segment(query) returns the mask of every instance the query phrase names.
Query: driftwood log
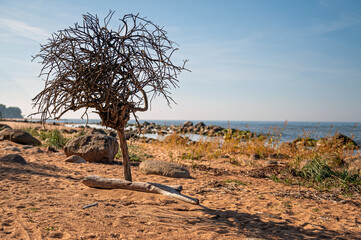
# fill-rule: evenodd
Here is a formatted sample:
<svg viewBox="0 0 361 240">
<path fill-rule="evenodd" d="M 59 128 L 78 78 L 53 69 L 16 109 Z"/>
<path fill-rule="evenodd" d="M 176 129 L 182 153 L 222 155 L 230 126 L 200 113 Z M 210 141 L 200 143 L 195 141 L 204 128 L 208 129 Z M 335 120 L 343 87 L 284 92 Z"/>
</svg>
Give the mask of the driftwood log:
<svg viewBox="0 0 361 240">
<path fill-rule="evenodd" d="M 125 189 L 144 192 L 156 193 L 175 198 L 179 200 L 193 204 L 200 204 L 198 199 L 181 194 L 182 186 L 180 185 L 174 185 L 170 186 L 156 183 L 138 182 L 133 182 L 125 180 L 104 178 L 95 175 L 91 175 L 84 178 L 82 182 L 85 185 L 89 187 L 105 189 Z"/>
</svg>

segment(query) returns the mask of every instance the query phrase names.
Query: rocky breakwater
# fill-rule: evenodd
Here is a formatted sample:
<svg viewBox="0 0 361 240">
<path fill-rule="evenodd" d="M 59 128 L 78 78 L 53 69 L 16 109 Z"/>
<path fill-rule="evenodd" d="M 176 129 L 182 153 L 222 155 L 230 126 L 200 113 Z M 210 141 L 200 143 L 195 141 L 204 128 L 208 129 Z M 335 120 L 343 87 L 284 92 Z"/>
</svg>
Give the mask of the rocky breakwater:
<svg viewBox="0 0 361 240">
<path fill-rule="evenodd" d="M 226 139 L 234 138 L 243 139 L 247 139 L 264 136 L 264 135 L 257 134 L 246 130 L 230 129 L 223 128 L 219 126 L 211 125 L 207 126 L 204 122 L 199 122 L 195 124 L 190 121 L 186 121 L 185 123 L 177 126 L 173 125 L 158 125 L 154 123 L 145 122 L 140 125 L 142 135 L 143 134 L 154 134 L 163 135 L 176 133 L 179 134 L 193 134 L 211 137 L 223 137 Z M 129 127 L 134 130 L 128 130 L 133 136 L 137 135 L 135 133 L 136 124 L 130 124 Z"/>
<path fill-rule="evenodd" d="M 275 137 L 280 138 L 270 133 L 264 134 L 260 134 L 246 130 L 242 130 L 229 128 L 223 128 L 219 126 L 211 125 L 207 125 L 203 122 L 194 123 L 190 121 L 187 121 L 182 124 L 177 126 L 173 125 L 158 125 L 154 123 L 145 122 L 140 125 L 142 135 L 143 134 L 154 134 L 163 135 L 176 133 L 181 135 L 184 134 L 192 134 L 210 137 L 222 137 L 226 140 L 235 139 L 241 140 L 256 139 L 269 139 Z M 291 148 L 299 148 L 306 147 L 310 148 L 317 147 L 338 147 L 342 146 L 351 149 L 359 149 L 359 145 L 349 137 L 341 134 L 336 134 L 336 135 L 323 138 L 318 140 L 307 137 L 297 138 L 290 142 L 285 142 L 281 144 L 287 145 Z M 129 134 L 134 137 L 138 136 L 135 129 L 139 129 L 136 124 L 130 124 L 129 126 L 134 130 L 128 130 Z"/>
</svg>

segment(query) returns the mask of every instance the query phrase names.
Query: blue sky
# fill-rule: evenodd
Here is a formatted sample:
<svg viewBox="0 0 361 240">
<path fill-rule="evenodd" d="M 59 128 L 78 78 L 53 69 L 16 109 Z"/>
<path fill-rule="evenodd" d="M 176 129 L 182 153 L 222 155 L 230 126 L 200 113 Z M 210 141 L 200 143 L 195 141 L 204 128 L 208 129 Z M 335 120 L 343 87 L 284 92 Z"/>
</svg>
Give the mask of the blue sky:
<svg viewBox="0 0 361 240">
<path fill-rule="evenodd" d="M 44 82 L 38 76 L 41 66 L 36 61 L 31 63 L 31 57 L 39 52 L 40 46 L 52 33 L 82 21 L 81 15 L 88 12 L 103 17 L 111 9 L 116 11 L 112 24 L 117 27 L 117 19 L 128 13 L 138 13 L 164 28 L 168 33 L 170 39 L 178 43 L 180 49 L 176 54 L 174 60 L 180 63 L 182 59 L 189 59 L 188 67 L 192 72 L 183 72 L 179 78 L 179 88 L 172 90 L 172 96 L 177 103 L 169 108 L 163 98 L 156 98 L 151 105 L 151 111 L 139 114 L 140 119 L 151 119 L 277 121 L 348 121 L 361 122 L 361 1 L 343 0 L 277 0 L 225 0 L 219 1 L 203 0 L 163 1 L 135 0 L 131 1 L 113 0 L 93 1 L 5 0 L 0 0 L 0 103 L 9 106 L 19 106 L 25 115 L 32 113 L 31 99 L 44 88 Z M 79 117 L 82 113 L 72 113 L 64 116 L 68 118 Z"/>
</svg>

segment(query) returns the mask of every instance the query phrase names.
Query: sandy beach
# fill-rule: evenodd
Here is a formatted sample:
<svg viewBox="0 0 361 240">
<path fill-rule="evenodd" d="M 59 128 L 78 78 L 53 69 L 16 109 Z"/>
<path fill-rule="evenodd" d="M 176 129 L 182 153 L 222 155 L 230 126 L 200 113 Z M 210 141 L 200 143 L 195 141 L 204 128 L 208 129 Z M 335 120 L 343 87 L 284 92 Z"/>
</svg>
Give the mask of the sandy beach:
<svg viewBox="0 0 361 240">
<path fill-rule="evenodd" d="M 287 160 L 280 159 L 276 166 L 268 164 L 269 159 L 257 160 L 256 164 L 240 165 L 230 164 L 230 160 L 225 156 L 214 160 L 195 162 L 191 160 L 175 160 L 170 157 L 169 150 L 160 145 L 136 142 L 132 144 L 140 148 L 155 160 L 174 161 L 186 165 L 191 173 L 192 178 L 186 179 L 143 174 L 135 163 L 132 167 L 133 181 L 152 182 L 170 185 L 179 184 L 183 186 L 183 193 L 199 199 L 201 205 L 194 205 L 156 194 L 117 189 L 111 190 L 89 188 L 80 182 L 88 175 L 97 175 L 109 178 L 123 178 L 123 166 L 120 165 L 121 159 L 116 159 L 116 164 L 79 163 L 65 163 L 66 156 L 61 150 L 57 153 L 47 151 L 45 146 L 24 149 L 24 145 L 8 141 L 0 141 L 0 156 L 16 153 L 21 155 L 29 164 L 24 165 L 13 163 L 0 162 L 0 239 L 188 239 L 361 239 L 361 199 L 356 194 L 353 197 L 319 191 L 301 186 L 278 183 L 265 176 L 270 168 L 283 168 Z M 96 203 L 97 205 L 83 209 L 83 207 Z M 19 148 L 19 152 L 14 152 L 11 147 Z"/>
</svg>

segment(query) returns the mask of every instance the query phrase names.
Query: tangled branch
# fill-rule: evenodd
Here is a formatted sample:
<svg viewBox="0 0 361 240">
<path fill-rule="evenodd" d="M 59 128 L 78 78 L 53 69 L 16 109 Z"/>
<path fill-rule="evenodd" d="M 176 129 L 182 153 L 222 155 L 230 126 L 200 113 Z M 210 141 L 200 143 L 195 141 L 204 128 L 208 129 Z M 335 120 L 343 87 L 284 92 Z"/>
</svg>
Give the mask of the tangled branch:
<svg viewBox="0 0 361 240">
<path fill-rule="evenodd" d="M 40 114 L 43 122 L 52 117 L 58 119 L 70 110 L 74 111 L 85 108 L 85 115 L 89 109 L 95 109 L 102 120 L 103 125 L 116 129 L 124 126 L 129 119 L 131 113 L 148 110 L 149 101 L 148 96 L 151 96 L 150 100 L 159 95 L 163 96 L 169 104 L 175 101 L 171 98 L 169 90 L 178 87 L 178 74 L 185 69 L 185 60 L 181 66 L 174 65 L 171 59 L 172 55 L 177 49 L 176 44 L 168 39 L 166 31 L 148 20 L 137 15 L 129 14 L 120 19 L 120 24 L 117 30 L 110 29 L 109 24 L 115 12 L 110 12 L 101 23 L 97 15 L 84 14 L 82 24 L 76 23 L 74 27 L 70 27 L 53 34 L 46 44 L 41 46 L 40 52 L 33 59 L 40 58 L 43 66 L 40 73 L 45 79 L 45 88 L 33 99 L 34 107 L 38 107 L 36 114 Z"/>
</svg>

